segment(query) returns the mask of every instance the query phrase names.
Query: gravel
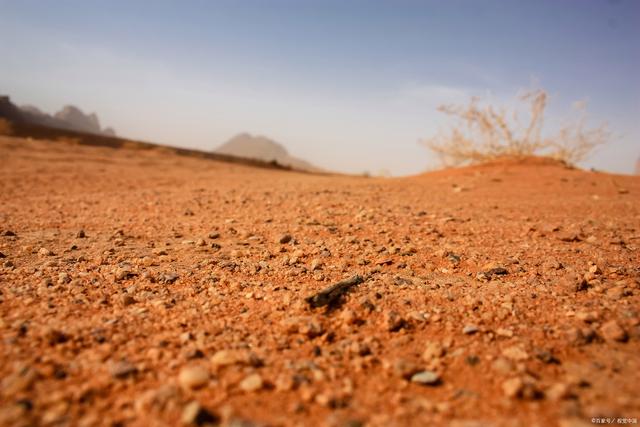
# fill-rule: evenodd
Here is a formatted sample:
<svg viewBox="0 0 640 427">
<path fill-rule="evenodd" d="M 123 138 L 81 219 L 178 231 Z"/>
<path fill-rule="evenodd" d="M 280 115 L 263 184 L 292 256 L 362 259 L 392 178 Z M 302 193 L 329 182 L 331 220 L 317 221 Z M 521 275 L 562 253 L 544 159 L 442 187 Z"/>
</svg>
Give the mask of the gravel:
<svg viewBox="0 0 640 427">
<path fill-rule="evenodd" d="M 354 416 L 367 425 L 462 425 L 469 420 L 487 424 L 541 425 L 571 414 L 589 415 L 597 404 L 619 414 L 640 406 L 636 390 L 640 338 L 636 219 L 640 213 L 640 200 L 616 194 L 608 176 L 552 166 L 541 168 L 518 164 L 452 170 L 390 180 L 270 171 L 152 150 L 108 149 L 108 160 L 103 147 L 23 140 L 9 144 L 0 136 L 0 199 L 5 229 L 19 230 L 19 236 L 0 237 L 0 249 L 17 267 L 0 269 L 0 363 L 2 367 L 0 425 L 75 425 L 198 425 L 242 419 L 257 425 L 343 425 Z M 366 280 L 336 297 L 331 286 L 356 275 Z M 632 195 L 640 193 L 640 181 L 616 175 Z M 475 275 L 501 266 L 510 272 L 478 281 Z M 581 236 L 582 241 L 560 242 L 556 237 L 565 232 Z M 16 422 L 2 416 L 15 405 L 22 405 Z M 474 190 L 452 195 L 450 183 Z M 294 237 L 285 245 L 277 239 L 284 230 Z M 304 299 L 327 289 L 312 305 Z M 526 401 L 539 398 L 541 388 L 547 397 L 539 404 Z M 476 335 L 465 335 L 465 326 L 477 327 Z M 129 273 L 114 281 L 117 268 Z M 86 226 L 90 237 L 75 237 Z M 189 206 L 197 215 L 182 216 Z M 434 373 L 443 378 L 431 385 Z"/>
</svg>

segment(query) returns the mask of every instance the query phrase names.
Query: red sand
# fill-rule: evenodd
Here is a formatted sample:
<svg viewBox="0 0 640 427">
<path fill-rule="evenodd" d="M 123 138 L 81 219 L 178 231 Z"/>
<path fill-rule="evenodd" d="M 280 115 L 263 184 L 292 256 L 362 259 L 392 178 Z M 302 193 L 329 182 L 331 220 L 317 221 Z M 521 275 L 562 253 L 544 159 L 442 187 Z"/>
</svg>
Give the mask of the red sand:
<svg viewBox="0 0 640 427">
<path fill-rule="evenodd" d="M 0 368 L 0 424 L 73 426 L 206 424 L 207 420 L 231 425 L 326 426 L 450 425 L 455 426 L 590 426 L 592 417 L 640 417 L 640 178 L 587 172 L 541 161 L 505 162 L 393 180 L 321 176 L 243 166 L 178 156 L 167 151 L 104 148 L 0 137 Z M 329 308 L 310 308 L 305 298 L 338 281 L 358 274 L 366 279 Z M 279 243 L 284 234 L 292 236 L 288 243 Z"/>
</svg>

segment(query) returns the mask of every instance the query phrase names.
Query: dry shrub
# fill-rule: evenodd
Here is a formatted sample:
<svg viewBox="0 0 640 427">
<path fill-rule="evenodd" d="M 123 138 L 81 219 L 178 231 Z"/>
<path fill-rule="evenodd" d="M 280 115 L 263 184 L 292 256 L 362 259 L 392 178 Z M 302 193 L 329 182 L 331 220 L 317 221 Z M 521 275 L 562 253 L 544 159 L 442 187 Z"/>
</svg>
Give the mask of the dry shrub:
<svg viewBox="0 0 640 427">
<path fill-rule="evenodd" d="M 0 118 L 0 135 L 5 135 L 9 136 L 13 134 L 13 129 L 11 124 L 12 123 L 7 120 L 3 118 Z"/>
<path fill-rule="evenodd" d="M 496 110 L 492 105 L 480 106 L 478 98 L 472 98 L 468 106 L 440 106 L 438 110 L 455 118 L 456 122 L 452 127 L 449 134 L 440 134 L 422 143 L 438 155 L 443 165 L 450 166 L 479 163 L 502 157 L 523 157 L 535 155 L 547 156 L 573 164 L 585 159 L 595 147 L 606 142 L 610 136 L 605 124 L 593 129 L 584 129 L 586 111 L 584 104 L 580 106 L 581 117 L 575 122 L 565 126 L 553 137 L 543 138 L 542 130 L 548 95 L 544 90 L 536 90 L 520 96 L 521 101 L 529 103 L 529 114 L 528 123 L 523 127 L 516 111 L 510 113 L 504 109 Z"/>
</svg>

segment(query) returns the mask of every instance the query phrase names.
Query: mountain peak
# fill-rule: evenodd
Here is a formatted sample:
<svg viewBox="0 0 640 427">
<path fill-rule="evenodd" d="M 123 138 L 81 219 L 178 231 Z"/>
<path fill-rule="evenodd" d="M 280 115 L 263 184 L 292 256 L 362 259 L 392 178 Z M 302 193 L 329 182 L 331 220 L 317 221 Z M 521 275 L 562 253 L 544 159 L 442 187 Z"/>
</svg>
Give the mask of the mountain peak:
<svg viewBox="0 0 640 427">
<path fill-rule="evenodd" d="M 268 162 L 275 161 L 280 164 L 300 170 L 321 172 L 321 169 L 314 166 L 304 160 L 291 156 L 283 145 L 267 137 L 258 135 L 251 135 L 250 133 L 244 132 L 233 137 L 214 151 L 217 153 L 252 159 L 256 159 Z"/>
<path fill-rule="evenodd" d="M 87 114 L 83 113 L 78 107 L 71 105 L 66 105 L 61 110 L 54 114 L 54 118 L 61 120 L 70 124 L 75 129 L 91 133 L 101 133 L 100 123 L 95 113 Z"/>
<path fill-rule="evenodd" d="M 235 136 L 217 149 L 216 151 L 220 153 L 252 158 L 269 161 L 281 159 L 289 155 L 285 147 L 278 143 L 264 136 L 254 136 L 248 133 L 242 133 Z"/>
</svg>

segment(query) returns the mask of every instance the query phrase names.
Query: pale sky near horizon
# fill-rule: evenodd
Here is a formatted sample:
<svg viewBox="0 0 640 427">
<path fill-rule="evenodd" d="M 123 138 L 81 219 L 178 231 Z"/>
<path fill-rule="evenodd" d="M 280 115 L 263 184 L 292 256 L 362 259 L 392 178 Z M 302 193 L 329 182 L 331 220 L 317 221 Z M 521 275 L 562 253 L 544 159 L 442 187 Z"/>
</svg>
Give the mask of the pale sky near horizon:
<svg viewBox="0 0 640 427">
<path fill-rule="evenodd" d="M 18 105 L 32 104 L 51 114 L 67 103 L 98 114 L 102 124 L 114 127 L 119 135 L 167 144 L 211 150 L 241 131 L 267 136 L 285 145 L 291 154 L 328 169 L 354 173 L 387 170 L 394 175 L 416 174 L 436 164 L 434 156 L 417 143 L 447 126 L 447 119 L 434 109 L 441 103 L 464 103 L 472 96 L 482 96 L 498 104 L 509 104 L 520 90 L 540 86 L 551 94 L 546 124 L 551 132 L 567 119 L 574 101 L 587 100 L 591 126 L 607 121 L 613 134 L 612 142 L 596 151 L 582 166 L 629 174 L 640 154 L 640 1 L 627 0 L 479 1 L 245 0 L 211 1 L 0 1 L 0 94 L 8 94 Z"/>
</svg>

